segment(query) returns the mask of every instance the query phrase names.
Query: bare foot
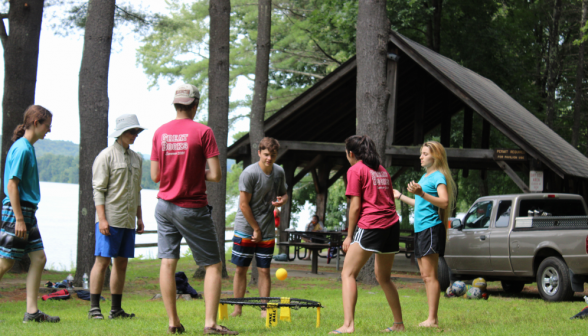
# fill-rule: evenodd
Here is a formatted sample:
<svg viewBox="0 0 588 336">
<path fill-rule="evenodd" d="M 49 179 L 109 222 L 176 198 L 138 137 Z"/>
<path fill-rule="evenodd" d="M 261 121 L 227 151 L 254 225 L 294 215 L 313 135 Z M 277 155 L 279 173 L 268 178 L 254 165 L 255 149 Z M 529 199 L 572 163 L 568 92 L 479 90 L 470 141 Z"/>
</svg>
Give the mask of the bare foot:
<svg viewBox="0 0 588 336">
<path fill-rule="evenodd" d="M 266 310 L 262 310 L 261 313 L 260 317 L 262 318 L 266 318 L 267 314 L 267 311 Z"/>
<path fill-rule="evenodd" d="M 348 327 L 343 326 L 339 328 L 328 333 L 331 334 L 349 334 L 354 332 L 354 326 Z"/>
<path fill-rule="evenodd" d="M 391 327 L 389 327 L 383 330 L 380 331 L 382 332 L 401 332 L 405 331 L 405 329 L 403 324 L 395 324 Z"/>
<path fill-rule="evenodd" d="M 424 321 L 419 324 L 419 327 L 428 327 L 437 328 L 438 326 L 438 320 L 431 320 L 427 319 L 429 320 Z"/>
<path fill-rule="evenodd" d="M 235 311 L 237 310 L 233 311 L 230 315 L 232 317 L 239 317 L 243 314 L 242 313 L 241 311 Z"/>
</svg>

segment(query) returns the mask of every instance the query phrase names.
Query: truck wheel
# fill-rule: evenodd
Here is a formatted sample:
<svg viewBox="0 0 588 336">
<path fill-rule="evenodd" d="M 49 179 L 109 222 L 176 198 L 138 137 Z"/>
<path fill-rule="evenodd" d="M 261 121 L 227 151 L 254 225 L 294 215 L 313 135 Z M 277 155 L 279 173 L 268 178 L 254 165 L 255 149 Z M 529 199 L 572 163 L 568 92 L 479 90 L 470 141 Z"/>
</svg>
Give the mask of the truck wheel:
<svg viewBox="0 0 588 336">
<path fill-rule="evenodd" d="M 514 281 L 503 281 L 505 280 L 501 281 L 502 287 L 504 291 L 505 292 L 509 294 L 519 294 L 523 289 L 525 285 L 525 283 L 524 282 Z"/>
<path fill-rule="evenodd" d="M 555 302 L 569 300 L 573 297 L 574 293 L 571 287 L 571 283 L 569 275 L 569 270 L 565 262 L 560 257 L 548 257 L 541 262 L 537 272 L 537 284 L 539 293 L 544 300 Z"/>
<path fill-rule="evenodd" d="M 445 257 L 439 257 L 438 264 L 438 281 L 440 286 L 441 292 L 444 292 L 446 288 L 450 286 L 450 270 L 444 258 Z"/>
</svg>

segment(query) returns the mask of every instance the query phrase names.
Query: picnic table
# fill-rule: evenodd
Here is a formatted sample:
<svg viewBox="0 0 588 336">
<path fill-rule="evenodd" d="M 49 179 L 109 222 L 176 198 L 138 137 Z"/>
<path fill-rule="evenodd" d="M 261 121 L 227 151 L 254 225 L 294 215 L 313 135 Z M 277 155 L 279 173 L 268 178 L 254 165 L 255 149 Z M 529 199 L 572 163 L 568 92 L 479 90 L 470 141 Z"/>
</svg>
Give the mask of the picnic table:
<svg viewBox="0 0 588 336">
<path fill-rule="evenodd" d="M 319 255 L 319 251 L 325 249 L 336 248 L 336 257 L 337 264 L 336 269 L 339 270 L 340 260 L 340 251 L 344 240 L 349 232 L 323 232 L 301 231 L 289 231 L 289 239 L 285 242 L 278 242 L 277 245 L 284 246 L 295 246 L 294 257 L 290 258 L 288 252 L 288 260 L 293 261 L 297 257 L 301 259 L 305 258 L 308 251 L 312 252 L 311 263 L 311 274 L 318 274 L 318 257 L 326 257 Z M 405 247 L 400 249 L 399 253 L 404 253 L 407 258 L 411 258 L 411 263 L 415 264 L 414 255 L 414 234 L 413 230 L 401 230 L 402 233 L 410 235 L 401 235 L 398 241 L 405 243 Z M 303 257 L 299 256 L 302 249 L 306 249 Z"/>
<path fill-rule="evenodd" d="M 324 232 L 302 231 L 289 231 L 289 239 L 285 242 L 279 242 L 278 245 L 283 246 L 295 246 L 294 258 L 290 259 L 288 252 L 288 260 L 292 261 L 297 257 L 301 260 L 300 253 L 301 248 L 311 252 L 313 251 L 311 259 L 311 273 L 316 274 L 318 273 L 318 263 L 319 251 L 325 249 L 329 249 L 333 247 L 337 249 L 336 255 L 337 265 L 337 270 L 339 270 L 339 258 L 340 250 L 343 241 L 343 237 L 347 235 L 347 232 Z M 306 257 L 306 251 L 303 256 Z"/>
</svg>

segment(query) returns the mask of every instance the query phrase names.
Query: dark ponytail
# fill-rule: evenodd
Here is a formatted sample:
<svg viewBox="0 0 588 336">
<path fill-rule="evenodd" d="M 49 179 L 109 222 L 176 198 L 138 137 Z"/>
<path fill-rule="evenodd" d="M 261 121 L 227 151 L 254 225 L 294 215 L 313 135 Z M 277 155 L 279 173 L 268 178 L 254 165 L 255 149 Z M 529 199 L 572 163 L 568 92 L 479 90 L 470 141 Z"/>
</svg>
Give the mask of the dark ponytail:
<svg viewBox="0 0 588 336">
<path fill-rule="evenodd" d="M 345 140 L 345 147 L 348 152 L 353 152 L 357 159 L 361 161 L 366 165 L 373 170 L 378 171 L 381 164 L 381 160 L 379 155 L 376 149 L 375 144 L 371 138 L 367 136 L 364 136 L 355 135 L 350 137 Z"/>
<path fill-rule="evenodd" d="M 49 118 L 52 117 L 52 113 L 43 107 L 39 105 L 30 105 L 24 113 L 23 124 L 18 125 L 14 130 L 12 140 L 13 142 L 19 139 L 24 136 L 25 130 L 30 128 L 34 124 L 35 120 L 42 124 Z"/>
</svg>

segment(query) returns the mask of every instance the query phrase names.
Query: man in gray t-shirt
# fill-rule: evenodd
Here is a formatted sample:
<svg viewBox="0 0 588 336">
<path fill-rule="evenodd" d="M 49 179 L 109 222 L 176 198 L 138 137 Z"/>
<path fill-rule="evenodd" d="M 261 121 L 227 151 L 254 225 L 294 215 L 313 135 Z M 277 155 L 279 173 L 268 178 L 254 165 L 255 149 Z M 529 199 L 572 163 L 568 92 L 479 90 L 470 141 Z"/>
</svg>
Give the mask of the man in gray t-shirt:
<svg viewBox="0 0 588 336">
<path fill-rule="evenodd" d="M 281 207 L 288 199 L 284 170 L 279 166 L 275 164 L 279 147 L 278 141 L 272 138 L 266 137 L 260 141 L 258 153 L 260 161 L 250 165 L 243 170 L 239 180 L 240 199 L 238 211 L 234 222 L 235 234 L 233 238 L 233 249 L 231 262 L 237 266 L 234 281 L 234 294 L 236 298 L 244 296 L 246 288 L 246 274 L 253 258 L 255 256 L 259 274 L 258 284 L 260 297 L 270 297 L 271 283 L 269 270 L 275 246 L 275 231 L 273 211 L 275 207 Z M 241 306 L 236 305 L 232 316 L 241 315 Z M 266 310 L 262 310 L 262 317 L 265 317 Z"/>
</svg>

